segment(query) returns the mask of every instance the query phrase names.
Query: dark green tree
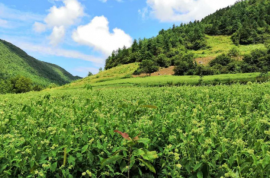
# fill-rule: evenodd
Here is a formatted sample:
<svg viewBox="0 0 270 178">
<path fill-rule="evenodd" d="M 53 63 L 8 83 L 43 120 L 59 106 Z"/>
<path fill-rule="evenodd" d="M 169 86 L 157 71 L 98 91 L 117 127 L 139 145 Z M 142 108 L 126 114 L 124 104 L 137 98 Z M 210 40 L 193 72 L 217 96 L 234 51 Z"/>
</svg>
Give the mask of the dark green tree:
<svg viewBox="0 0 270 178">
<path fill-rule="evenodd" d="M 150 60 L 143 60 L 140 64 L 140 68 L 143 70 L 141 71 L 150 75 L 152 75 L 150 74 L 159 70 L 157 69 L 159 69 L 157 65 L 154 61 Z"/>
<path fill-rule="evenodd" d="M 93 75 L 93 73 L 89 71 L 88 73 L 88 77 Z"/>
<path fill-rule="evenodd" d="M 175 61 L 175 67 L 174 69 L 175 75 L 183 75 L 195 73 L 196 66 L 196 62 L 194 60 L 194 54 L 190 53 L 191 54 L 186 54 L 179 60 Z"/>
<path fill-rule="evenodd" d="M 12 78 L 11 77 L 10 82 L 12 86 L 12 91 L 15 93 L 24 93 L 28 92 L 32 90 L 32 81 L 28 78 L 21 76 L 17 76 Z"/>
</svg>

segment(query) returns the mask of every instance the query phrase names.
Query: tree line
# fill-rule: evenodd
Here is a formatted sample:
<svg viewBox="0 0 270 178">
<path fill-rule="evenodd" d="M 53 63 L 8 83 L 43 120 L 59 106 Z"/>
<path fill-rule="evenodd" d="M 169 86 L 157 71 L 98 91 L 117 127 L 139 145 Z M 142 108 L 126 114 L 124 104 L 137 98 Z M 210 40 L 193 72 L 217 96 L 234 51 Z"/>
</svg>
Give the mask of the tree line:
<svg viewBox="0 0 270 178">
<path fill-rule="evenodd" d="M 162 29 L 157 36 L 149 39 L 143 39 L 135 40 L 130 48 L 124 47 L 115 51 L 107 58 L 105 68 L 106 70 L 117 66 L 121 64 L 125 64 L 137 62 L 141 62 L 139 69 L 133 74 L 139 74 L 146 71 L 151 72 L 157 71 L 159 67 L 167 67 L 173 65 L 180 66 L 194 70 L 194 60 L 194 55 L 189 52 L 191 50 L 196 50 L 208 48 L 205 35 L 231 35 L 232 41 L 237 45 L 241 44 L 244 45 L 259 43 L 266 43 L 270 38 L 270 2 L 267 0 L 247 0 L 243 1 L 238 1 L 235 5 L 221 9 L 214 13 L 206 17 L 201 21 L 196 21 L 185 24 L 180 24 L 179 26 L 173 25 L 173 27 L 167 30 Z M 202 70 L 207 70 L 210 68 L 203 68 L 201 65 Z M 182 73 L 182 74 L 187 72 L 177 72 L 178 74 Z M 215 66 L 207 66 L 211 68 Z M 181 69 L 181 70 L 185 71 L 185 69 Z M 194 72 L 190 72 L 192 75 Z"/>
<path fill-rule="evenodd" d="M 23 76 L 19 76 L 19 75 L 14 77 L 8 78 L 5 79 L 0 77 L 0 94 L 15 93 L 24 93 L 32 91 L 40 91 L 44 89 L 45 89 L 45 87 L 40 85 L 34 84 L 31 79 Z M 49 85 L 48 84 L 47 88 L 53 88 L 59 86 L 53 83 Z"/>
</svg>

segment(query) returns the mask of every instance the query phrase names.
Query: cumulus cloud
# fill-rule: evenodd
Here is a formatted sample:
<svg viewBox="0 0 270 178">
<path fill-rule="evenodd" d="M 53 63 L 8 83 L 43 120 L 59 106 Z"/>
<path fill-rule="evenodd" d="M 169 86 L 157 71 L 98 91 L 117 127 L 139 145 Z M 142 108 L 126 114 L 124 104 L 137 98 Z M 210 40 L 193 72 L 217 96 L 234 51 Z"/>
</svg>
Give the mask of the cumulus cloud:
<svg viewBox="0 0 270 178">
<path fill-rule="evenodd" d="M 95 50 L 100 51 L 104 54 L 106 55 L 110 55 L 114 49 L 115 50 L 116 50 L 125 46 L 129 48 L 132 44 L 132 38 L 122 30 L 117 28 L 113 29 L 113 33 L 110 33 L 109 28 L 109 24 L 108 19 L 103 16 L 99 16 L 101 17 L 96 17 L 88 24 L 84 26 L 79 26 L 73 33 L 73 37 L 72 35 L 73 40 L 80 44 L 87 45 L 94 48 Z"/>
<path fill-rule="evenodd" d="M 147 0 L 147 4 L 149 9 L 150 9 L 150 15 L 158 19 L 162 22 L 187 22 L 195 20 L 200 20 L 204 17 L 212 13 L 221 8 L 223 8 L 230 5 L 232 5 L 238 0 Z"/>
<path fill-rule="evenodd" d="M 60 7 L 56 7 L 55 5 L 49 9 L 49 13 L 48 14 L 45 18 L 43 23 L 37 22 L 33 25 L 33 30 L 36 32 L 43 32 L 47 30 L 45 29 L 53 29 L 51 36 L 49 37 L 50 41 L 50 44 L 56 45 L 60 43 L 63 39 L 65 36 L 65 32 L 67 28 L 79 22 L 80 18 L 84 16 L 84 9 L 83 7 L 78 0 L 62 0 L 64 4 L 64 5 Z"/>
<path fill-rule="evenodd" d="M 60 43 L 63 39 L 65 35 L 65 30 L 64 26 L 59 26 L 61 27 L 55 26 L 53 29 L 53 31 L 50 37 L 49 37 L 50 39 L 50 43 L 55 46 Z"/>
<path fill-rule="evenodd" d="M 59 7 L 54 6 L 49 10 L 49 14 L 47 16 L 44 21 L 50 26 L 52 27 L 57 26 L 63 26 L 67 27 L 72 25 L 76 23 L 80 17 L 84 16 L 84 9 L 82 5 L 76 0 L 63 0 L 64 6 L 57 8 Z"/>
</svg>

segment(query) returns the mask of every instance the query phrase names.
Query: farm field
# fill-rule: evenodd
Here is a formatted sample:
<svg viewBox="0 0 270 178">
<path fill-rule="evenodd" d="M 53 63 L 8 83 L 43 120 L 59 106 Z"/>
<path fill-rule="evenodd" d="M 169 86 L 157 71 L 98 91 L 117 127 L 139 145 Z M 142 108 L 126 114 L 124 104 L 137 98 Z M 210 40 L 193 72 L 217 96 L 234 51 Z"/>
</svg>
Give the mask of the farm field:
<svg viewBox="0 0 270 178">
<path fill-rule="evenodd" d="M 54 89 L 54 90 L 15 95 L 0 95 L 0 177 L 6 178 L 13 177 L 23 178 L 28 177 L 115 177 L 188 177 L 192 178 L 223 177 L 243 177 L 247 178 L 266 177 L 270 176 L 270 119 L 270 83 L 259 84 L 250 82 L 246 85 L 235 84 L 230 86 L 206 86 L 194 87 L 190 86 L 174 87 L 145 87 L 93 88 L 93 90 L 69 88 L 62 90 Z M 132 141 L 127 137 L 123 138 L 115 130 L 128 133 Z"/>
<path fill-rule="evenodd" d="M 121 79 L 112 79 L 100 81 L 93 81 L 89 80 L 86 78 L 87 80 L 83 79 L 78 82 L 75 82 L 59 88 L 63 89 L 68 88 L 83 88 L 88 84 L 94 87 L 103 87 L 108 86 L 112 87 L 125 86 L 160 86 L 170 86 L 175 85 L 179 86 L 184 85 L 198 85 L 199 79 L 200 81 L 200 76 L 177 76 L 166 75 L 162 76 L 155 76 L 141 77 Z M 260 73 L 241 73 L 237 74 L 225 74 L 205 76 L 203 78 L 203 84 L 207 84 L 205 85 L 212 84 L 227 83 L 234 82 L 232 83 L 242 82 L 246 83 L 249 81 L 256 81 L 257 79 L 260 75 Z"/>
</svg>

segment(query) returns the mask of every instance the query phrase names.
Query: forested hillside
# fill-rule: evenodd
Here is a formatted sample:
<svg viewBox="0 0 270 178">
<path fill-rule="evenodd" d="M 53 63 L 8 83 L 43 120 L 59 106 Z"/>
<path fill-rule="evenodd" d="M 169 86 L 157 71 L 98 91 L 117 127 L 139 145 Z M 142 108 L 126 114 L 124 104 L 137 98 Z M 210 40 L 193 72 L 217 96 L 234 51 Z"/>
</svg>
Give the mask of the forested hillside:
<svg viewBox="0 0 270 178">
<path fill-rule="evenodd" d="M 230 37 L 235 46 L 243 45 L 268 44 L 270 37 L 270 4 L 268 0 L 246 0 L 238 2 L 234 5 L 220 10 L 206 17 L 201 21 L 196 21 L 186 24 L 182 24 L 178 26 L 174 25 L 171 29 L 165 30 L 161 30 L 157 36 L 149 39 L 144 39 L 134 40 L 132 47 L 128 48 L 119 49 L 113 52 L 106 61 L 105 69 L 109 69 L 120 64 L 125 64 L 137 62 L 141 62 L 140 68 L 134 73 L 137 74 L 148 71 L 150 73 L 158 70 L 158 67 L 167 67 L 172 65 L 179 66 L 184 71 L 174 71 L 179 75 L 186 75 L 201 74 L 202 70 L 206 74 L 230 73 L 258 71 L 263 70 L 259 67 L 255 69 L 246 70 L 248 63 L 241 63 L 237 60 L 241 54 L 239 53 L 239 49 L 236 47 L 229 50 L 229 53 L 219 56 L 218 57 L 217 61 L 223 58 L 227 58 L 228 63 L 224 66 L 220 66 L 221 64 L 206 66 L 200 66 L 193 61 L 195 57 L 191 52 L 202 50 L 207 50 L 212 47 L 207 42 L 207 36 L 220 35 L 225 35 Z M 256 53 L 265 54 L 266 50 L 253 50 L 253 57 Z M 149 68 L 145 69 L 145 66 L 152 66 Z M 244 56 L 247 58 L 250 56 Z"/>
<path fill-rule="evenodd" d="M 0 40 L 0 79 L 6 79 L 20 75 L 29 78 L 35 84 L 45 86 L 51 84 L 49 83 L 54 83 L 60 85 L 68 83 L 72 81 L 80 78 L 81 77 L 76 77 L 72 75 L 62 68 L 56 65 L 40 61 L 30 56 L 19 48 L 3 40 Z"/>
</svg>

